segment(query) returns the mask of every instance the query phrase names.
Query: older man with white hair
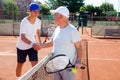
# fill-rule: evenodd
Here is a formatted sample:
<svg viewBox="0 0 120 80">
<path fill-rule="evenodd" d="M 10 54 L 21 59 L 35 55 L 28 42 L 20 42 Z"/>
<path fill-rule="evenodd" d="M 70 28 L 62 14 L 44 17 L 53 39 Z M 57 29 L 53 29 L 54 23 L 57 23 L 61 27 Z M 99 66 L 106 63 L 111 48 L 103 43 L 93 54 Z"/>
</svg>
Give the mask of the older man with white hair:
<svg viewBox="0 0 120 80">
<path fill-rule="evenodd" d="M 69 12 L 68 8 L 64 7 L 66 6 L 61 6 L 59 7 L 55 10 L 51 10 L 51 11 L 53 14 L 54 23 L 58 26 L 55 30 L 53 34 L 52 39 L 51 41 L 44 43 L 46 44 L 41 45 L 41 48 L 45 48 L 48 47 L 53 46 L 53 52 L 54 56 L 57 55 L 59 55 L 61 53 L 66 55 L 70 60 L 72 64 L 75 64 L 76 61 L 77 66 L 81 67 L 80 66 L 80 61 L 82 57 L 81 48 L 81 38 L 79 33 L 75 27 L 73 25 L 69 24 Z M 69 69 L 65 69 L 65 70 L 55 73 L 54 74 L 54 80 L 75 80 L 75 74 Z M 77 53 L 77 58 L 76 56 Z"/>
</svg>

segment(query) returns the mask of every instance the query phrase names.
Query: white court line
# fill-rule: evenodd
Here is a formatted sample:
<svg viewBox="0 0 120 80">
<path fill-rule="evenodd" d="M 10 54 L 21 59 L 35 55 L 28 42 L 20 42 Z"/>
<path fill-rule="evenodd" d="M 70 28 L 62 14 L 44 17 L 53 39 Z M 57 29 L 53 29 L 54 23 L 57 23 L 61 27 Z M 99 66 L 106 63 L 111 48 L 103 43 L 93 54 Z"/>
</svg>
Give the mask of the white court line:
<svg viewBox="0 0 120 80">
<path fill-rule="evenodd" d="M 90 60 L 98 60 L 109 61 L 120 61 L 120 59 L 116 59 L 108 58 L 90 58 Z"/>
<path fill-rule="evenodd" d="M 112 45 L 116 46 L 120 46 L 120 43 L 103 43 L 105 42 L 98 44 L 94 43 L 94 44 L 88 42 L 88 45 L 98 45 L 105 46 L 103 45 L 110 46 L 108 45 L 112 46 Z"/>
<path fill-rule="evenodd" d="M 0 54 L 0 56 L 16 56 L 16 54 Z"/>
<path fill-rule="evenodd" d="M 96 60 L 101 61 L 116 61 L 120 62 L 120 59 L 116 59 L 108 58 L 88 58 L 88 62 L 89 60 L 93 60 L 98 61 Z M 13 54 L 9 52 L 0 52 L 0 56 L 17 56 L 17 54 Z M 83 58 L 83 61 L 85 59 L 86 61 L 86 58 Z"/>
<path fill-rule="evenodd" d="M 12 40 L 14 41 L 10 40 L 0 40 L 0 42 L 17 42 L 17 40 Z"/>
<path fill-rule="evenodd" d="M 12 53 L 14 52 L 8 51 L 3 51 L 5 52 L 0 52 L 0 56 L 15 56 L 17 55 Z"/>
<path fill-rule="evenodd" d="M 120 59 L 116 59 L 108 58 L 94 58 L 90 60 L 98 60 L 109 61 L 120 61 Z"/>
<path fill-rule="evenodd" d="M 96 41 L 92 40 L 94 41 L 90 40 L 88 40 L 88 42 L 98 42 L 107 44 L 111 43 L 112 44 L 116 43 L 120 43 L 120 41 L 109 41 L 109 42 L 104 40 L 102 41 L 98 41 L 100 40 Z"/>
<path fill-rule="evenodd" d="M 88 61 L 90 60 L 94 60 L 98 61 L 96 60 L 105 61 L 118 61 L 119 63 L 120 59 L 116 59 L 108 58 L 89 58 Z M 84 57 L 83 59 L 85 59 Z"/>
</svg>

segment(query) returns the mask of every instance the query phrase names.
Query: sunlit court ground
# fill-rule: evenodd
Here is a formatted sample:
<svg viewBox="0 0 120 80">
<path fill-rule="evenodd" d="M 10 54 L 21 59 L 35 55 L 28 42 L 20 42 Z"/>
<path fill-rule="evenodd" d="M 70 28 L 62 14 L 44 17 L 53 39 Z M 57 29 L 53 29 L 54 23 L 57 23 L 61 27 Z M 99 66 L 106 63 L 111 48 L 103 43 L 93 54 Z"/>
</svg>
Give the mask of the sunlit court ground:
<svg viewBox="0 0 120 80">
<path fill-rule="evenodd" d="M 100 39 L 102 38 L 91 37 L 90 28 L 84 28 L 83 34 L 81 34 L 82 39 L 86 39 L 88 44 L 87 45 L 88 63 L 89 72 L 89 77 L 90 78 L 84 78 L 87 80 L 120 80 L 120 70 L 119 72 L 120 64 L 120 40 L 118 39 L 104 38 Z M 0 80 L 15 80 L 15 71 L 17 62 L 16 61 L 16 44 L 18 36 L 0 36 Z M 39 50 L 39 61 L 43 58 L 50 52 L 52 48 L 45 48 L 47 49 L 43 49 Z M 77 71 L 76 80 L 84 80 L 80 78 L 87 77 L 88 77 L 88 74 L 86 77 L 86 74 L 83 74 L 84 70 L 82 70 L 78 69 Z M 27 58 L 27 62 L 24 65 L 22 75 L 28 71 L 31 67 L 30 63 L 29 62 Z M 81 32 L 81 27 L 79 30 L 80 34 Z M 41 37 L 42 41 L 44 40 L 43 36 L 42 38 Z"/>
</svg>

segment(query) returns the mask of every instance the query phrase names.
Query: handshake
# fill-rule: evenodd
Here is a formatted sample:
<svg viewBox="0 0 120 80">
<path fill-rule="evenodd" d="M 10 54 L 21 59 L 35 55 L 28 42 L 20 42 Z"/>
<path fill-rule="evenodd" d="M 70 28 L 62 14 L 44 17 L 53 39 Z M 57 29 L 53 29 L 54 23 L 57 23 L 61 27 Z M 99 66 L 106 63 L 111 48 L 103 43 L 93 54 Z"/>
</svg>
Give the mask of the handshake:
<svg viewBox="0 0 120 80">
<path fill-rule="evenodd" d="M 42 48 L 42 44 L 38 43 L 33 43 L 32 47 L 33 47 L 34 50 L 40 50 Z"/>
</svg>

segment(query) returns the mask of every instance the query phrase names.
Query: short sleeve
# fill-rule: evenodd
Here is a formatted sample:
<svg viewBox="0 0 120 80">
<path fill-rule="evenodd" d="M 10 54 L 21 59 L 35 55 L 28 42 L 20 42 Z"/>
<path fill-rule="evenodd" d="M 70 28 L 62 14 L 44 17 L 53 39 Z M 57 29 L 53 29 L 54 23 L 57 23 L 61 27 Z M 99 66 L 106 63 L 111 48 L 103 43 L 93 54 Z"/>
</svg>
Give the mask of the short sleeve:
<svg viewBox="0 0 120 80">
<path fill-rule="evenodd" d="M 41 20 L 38 20 L 38 24 L 37 29 L 41 29 Z"/>
<path fill-rule="evenodd" d="M 74 43 L 81 40 L 80 34 L 75 28 L 72 32 L 72 42 Z"/>
<path fill-rule="evenodd" d="M 27 27 L 23 21 L 22 21 L 20 25 L 20 34 L 22 34 L 22 33 L 26 34 L 26 31 Z"/>
</svg>

